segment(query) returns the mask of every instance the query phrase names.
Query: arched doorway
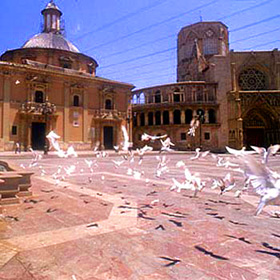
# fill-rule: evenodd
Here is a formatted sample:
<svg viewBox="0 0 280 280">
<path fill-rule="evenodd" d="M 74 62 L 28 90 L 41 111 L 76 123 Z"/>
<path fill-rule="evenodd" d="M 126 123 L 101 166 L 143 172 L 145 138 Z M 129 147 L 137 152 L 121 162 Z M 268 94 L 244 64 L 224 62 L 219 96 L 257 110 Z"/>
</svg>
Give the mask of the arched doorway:
<svg viewBox="0 0 280 280">
<path fill-rule="evenodd" d="M 249 111 L 243 119 L 243 144 L 248 148 L 251 146 L 267 147 L 271 145 L 275 144 L 279 142 L 279 122 L 277 118 L 273 115 L 271 111 L 268 111 L 262 108 L 256 108 Z"/>
</svg>

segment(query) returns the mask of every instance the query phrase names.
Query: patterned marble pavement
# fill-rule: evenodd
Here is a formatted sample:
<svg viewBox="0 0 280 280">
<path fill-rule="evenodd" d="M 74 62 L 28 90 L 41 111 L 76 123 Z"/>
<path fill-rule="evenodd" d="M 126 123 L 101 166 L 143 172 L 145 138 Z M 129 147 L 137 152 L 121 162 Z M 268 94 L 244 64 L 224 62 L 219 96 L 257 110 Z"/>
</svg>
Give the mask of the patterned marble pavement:
<svg viewBox="0 0 280 280">
<path fill-rule="evenodd" d="M 190 163 L 187 155 L 169 155 L 169 172 L 157 178 L 153 172 L 157 163 L 155 156 L 146 157 L 141 166 L 134 167 L 143 172 L 139 180 L 126 174 L 127 165 L 115 168 L 110 158 L 100 159 L 93 175 L 87 171 L 83 159 L 64 161 L 45 159 L 40 163 L 48 174 L 41 176 L 39 167 L 33 167 L 36 175 L 33 179 L 33 196 L 22 198 L 19 205 L 4 207 L 0 225 L 0 279 L 134 279 L 279 279 L 280 271 L 280 219 L 270 215 L 271 210 L 279 210 L 279 206 L 270 206 L 258 217 L 253 216 L 259 198 L 249 194 L 236 199 L 231 192 L 220 196 L 216 190 L 206 189 L 195 198 L 190 191 L 175 192 L 170 190 L 171 178 L 175 177 L 181 180 L 185 177 L 182 171 L 175 168 L 175 163 L 182 159 L 189 163 L 189 168 L 193 171 L 197 171 L 206 177 L 224 176 L 228 171 L 217 167 L 205 159 Z M 64 166 L 75 164 L 80 170 L 59 183 L 51 176 L 57 168 L 58 164 Z M 276 169 L 280 162 L 277 157 L 271 160 L 270 165 Z M 243 178 L 236 173 L 235 178 L 241 183 Z M 27 164 L 27 159 L 22 163 Z"/>
</svg>

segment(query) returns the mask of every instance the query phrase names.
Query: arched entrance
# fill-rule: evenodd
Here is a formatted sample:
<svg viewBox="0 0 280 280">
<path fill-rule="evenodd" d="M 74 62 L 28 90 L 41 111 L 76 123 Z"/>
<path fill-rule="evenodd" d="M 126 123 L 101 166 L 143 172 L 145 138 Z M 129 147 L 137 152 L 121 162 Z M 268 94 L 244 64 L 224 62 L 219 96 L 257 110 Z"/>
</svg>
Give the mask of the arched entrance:
<svg viewBox="0 0 280 280">
<path fill-rule="evenodd" d="M 273 114 L 262 108 L 256 108 L 249 111 L 243 119 L 243 144 L 248 148 L 253 145 L 254 146 L 267 147 L 271 145 L 275 144 L 279 142 L 279 121 L 275 118 Z"/>
</svg>

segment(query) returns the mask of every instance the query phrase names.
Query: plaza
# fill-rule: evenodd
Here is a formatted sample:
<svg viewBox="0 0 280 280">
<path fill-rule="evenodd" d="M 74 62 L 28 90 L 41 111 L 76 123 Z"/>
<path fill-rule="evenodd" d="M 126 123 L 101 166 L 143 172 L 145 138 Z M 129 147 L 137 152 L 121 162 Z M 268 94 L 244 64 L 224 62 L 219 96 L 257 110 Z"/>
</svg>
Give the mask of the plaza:
<svg viewBox="0 0 280 280">
<path fill-rule="evenodd" d="M 91 152 L 83 152 L 76 158 L 61 159 L 51 153 L 32 165 L 32 155 L 28 153 L 17 155 L 3 153 L 2 158 L 11 164 L 33 172 L 31 190 L 33 196 L 21 197 L 18 205 L 3 205 L 0 223 L 0 279 L 86 279 L 213 279 L 279 279 L 279 241 L 280 235 L 279 218 L 271 213 L 279 210 L 280 206 L 266 206 L 260 216 L 254 216 L 259 198 L 250 191 L 238 198 L 234 197 L 234 190 L 220 195 L 219 189 L 211 190 L 211 179 L 224 177 L 229 171 L 234 177 L 239 188 L 245 182 L 240 172 L 216 166 L 216 160 L 210 156 L 191 161 L 192 152 L 177 152 L 159 155 L 156 151 L 144 156 L 142 163 L 136 155 L 133 160 L 111 152 L 105 157 L 97 157 Z M 185 180 L 184 169 L 175 167 L 178 161 L 183 161 L 191 172 L 199 172 L 202 179 L 206 181 L 206 187 L 193 198 L 193 191 L 185 190 L 180 192 L 170 190 L 173 177 L 180 182 Z M 156 175 L 158 158 L 166 155 L 168 171 Z M 274 171 L 280 171 L 279 155 L 269 158 L 268 166 Z M 226 154 L 216 155 L 235 162 L 234 158 Z M 72 165 L 72 172 L 68 172 Z M 134 173 L 128 172 L 130 168 Z"/>
</svg>

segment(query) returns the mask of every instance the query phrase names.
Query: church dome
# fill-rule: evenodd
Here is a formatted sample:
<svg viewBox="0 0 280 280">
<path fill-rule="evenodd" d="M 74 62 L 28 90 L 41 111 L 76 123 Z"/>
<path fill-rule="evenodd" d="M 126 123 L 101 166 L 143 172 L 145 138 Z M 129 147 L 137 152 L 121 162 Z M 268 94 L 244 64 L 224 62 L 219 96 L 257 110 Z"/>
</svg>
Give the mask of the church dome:
<svg viewBox="0 0 280 280">
<path fill-rule="evenodd" d="M 79 53 L 79 51 L 76 46 L 75 46 L 64 37 L 63 35 L 50 32 L 51 33 L 47 33 L 43 32 L 34 36 L 25 43 L 22 47 L 23 48 L 40 48 L 57 49 L 69 51 Z"/>
</svg>

